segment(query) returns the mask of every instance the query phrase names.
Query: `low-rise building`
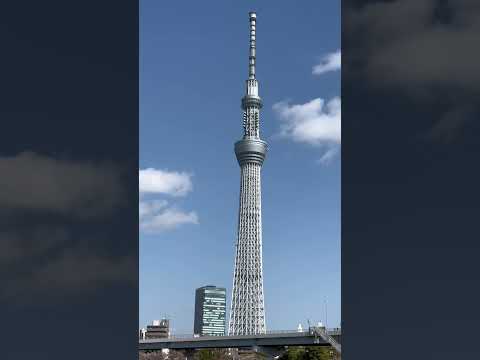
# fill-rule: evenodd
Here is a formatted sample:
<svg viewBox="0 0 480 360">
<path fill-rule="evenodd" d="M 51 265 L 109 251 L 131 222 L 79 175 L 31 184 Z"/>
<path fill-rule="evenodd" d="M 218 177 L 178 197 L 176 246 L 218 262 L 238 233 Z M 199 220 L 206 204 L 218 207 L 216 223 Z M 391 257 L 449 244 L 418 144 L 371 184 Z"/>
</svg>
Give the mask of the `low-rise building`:
<svg viewBox="0 0 480 360">
<path fill-rule="evenodd" d="M 163 338 L 168 338 L 170 334 L 169 324 L 169 320 L 167 319 L 164 319 L 160 320 L 154 320 L 152 324 L 147 326 L 147 331 L 146 329 L 145 337 L 146 339 Z"/>
</svg>

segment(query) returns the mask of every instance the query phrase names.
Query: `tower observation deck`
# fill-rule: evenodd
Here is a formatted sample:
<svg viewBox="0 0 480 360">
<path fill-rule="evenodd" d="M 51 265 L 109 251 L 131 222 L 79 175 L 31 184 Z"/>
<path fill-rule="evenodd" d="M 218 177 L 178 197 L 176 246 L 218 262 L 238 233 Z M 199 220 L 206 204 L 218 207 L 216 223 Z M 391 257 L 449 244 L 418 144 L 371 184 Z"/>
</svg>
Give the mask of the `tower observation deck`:
<svg viewBox="0 0 480 360">
<path fill-rule="evenodd" d="M 240 168 L 240 194 L 238 224 L 238 235 L 236 245 L 235 263 L 228 335 L 243 335 L 266 334 L 263 282 L 262 247 L 261 187 L 261 168 L 267 152 L 267 143 L 260 139 L 260 110 L 262 106 L 262 101 L 258 94 L 258 81 L 256 77 L 256 16 L 255 12 L 249 12 L 250 25 L 249 76 L 246 82 L 246 92 L 240 104 L 243 110 L 243 138 L 235 143 L 235 152 Z"/>
</svg>

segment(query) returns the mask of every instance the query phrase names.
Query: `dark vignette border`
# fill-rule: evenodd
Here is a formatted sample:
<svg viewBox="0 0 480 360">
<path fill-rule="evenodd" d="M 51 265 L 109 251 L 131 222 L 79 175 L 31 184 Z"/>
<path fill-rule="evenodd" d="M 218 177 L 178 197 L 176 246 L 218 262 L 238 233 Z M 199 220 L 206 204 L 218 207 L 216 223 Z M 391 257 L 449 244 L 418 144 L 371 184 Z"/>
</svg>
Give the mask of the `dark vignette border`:
<svg viewBox="0 0 480 360">
<path fill-rule="evenodd" d="M 342 316 L 343 322 L 342 347 L 344 359 L 430 359 L 479 358 L 476 337 L 479 318 L 478 305 L 480 300 L 478 282 L 479 229 L 478 221 L 480 170 L 478 163 L 480 152 L 479 97 L 480 87 L 478 67 L 480 53 L 477 42 L 480 25 L 480 4 L 476 1 L 405 0 L 381 1 L 343 1 L 342 5 Z"/>
<path fill-rule="evenodd" d="M 137 354 L 138 299 L 138 1 L 87 1 L 78 2 L 60 1 L 4 1 L 0 8 L 0 41 L 2 45 L 0 89 L 2 129 L 0 135 L 0 246 L 2 330 L 0 357 L 4 359 L 51 359 L 67 357 L 71 359 L 134 359 Z"/>
</svg>

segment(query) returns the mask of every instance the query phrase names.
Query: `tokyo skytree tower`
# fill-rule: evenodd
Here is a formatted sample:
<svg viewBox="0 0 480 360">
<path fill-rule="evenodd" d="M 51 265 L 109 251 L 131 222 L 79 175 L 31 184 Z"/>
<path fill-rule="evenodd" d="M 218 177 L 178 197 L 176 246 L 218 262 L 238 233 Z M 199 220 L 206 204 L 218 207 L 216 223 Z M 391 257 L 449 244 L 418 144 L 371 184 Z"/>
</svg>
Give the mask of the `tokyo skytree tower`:
<svg viewBox="0 0 480 360">
<path fill-rule="evenodd" d="M 241 169 L 240 195 L 238 225 L 238 236 L 236 246 L 236 253 L 228 335 L 234 335 L 261 334 L 266 332 L 263 283 L 261 198 L 261 168 L 267 152 L 267 143 L 259 138 L 259 112 L 263 104 L 258 94 L 258 82 L 255 76 L 256 46 L 256 13 L 249 13 L 250 27 L 249 77 L 246 81 L 246 93 L 242 100 L 244 134 L 242 140 L 235 143 L 235 153 Z"/>
</svg>

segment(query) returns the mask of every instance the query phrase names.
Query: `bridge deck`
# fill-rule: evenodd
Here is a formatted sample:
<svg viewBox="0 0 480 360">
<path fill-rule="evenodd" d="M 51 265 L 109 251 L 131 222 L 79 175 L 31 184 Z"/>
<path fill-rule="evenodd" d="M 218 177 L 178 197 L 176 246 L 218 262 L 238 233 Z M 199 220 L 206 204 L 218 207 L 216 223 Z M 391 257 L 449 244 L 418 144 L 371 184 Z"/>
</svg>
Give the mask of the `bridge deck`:
<svg viewBox="0 0 480 360">
<path fill-rule="evenodd" d="M 320 346 L 329 346 L 331 344 L 320 337 L 315 335 L 310 332 L 286 332 L 284 333 L 232 336 L 210 336 L 182 338 L 170 338 L 148 339 L 139 341 L 139 350 L 149 350 L 172 349 L 183 350 L 190 349 L 213 348 L 238 348 L 260 346 L 268 347 L 289 346 L 307 346 L 311 345 Z"/>
</svg>

